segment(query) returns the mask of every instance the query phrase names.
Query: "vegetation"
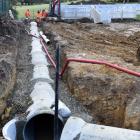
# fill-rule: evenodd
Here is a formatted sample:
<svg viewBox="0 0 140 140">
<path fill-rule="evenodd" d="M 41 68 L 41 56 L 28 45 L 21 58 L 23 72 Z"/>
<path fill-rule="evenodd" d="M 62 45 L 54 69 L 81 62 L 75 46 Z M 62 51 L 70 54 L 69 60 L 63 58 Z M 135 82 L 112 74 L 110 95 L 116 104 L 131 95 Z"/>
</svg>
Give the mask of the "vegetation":
<svg viewBox="0 0 140 140">
<path fill-rule="evenodd" d="M 140 15 L 137 15 L 136 18 L 136 20 L 140 20 Z"/>
</svg>

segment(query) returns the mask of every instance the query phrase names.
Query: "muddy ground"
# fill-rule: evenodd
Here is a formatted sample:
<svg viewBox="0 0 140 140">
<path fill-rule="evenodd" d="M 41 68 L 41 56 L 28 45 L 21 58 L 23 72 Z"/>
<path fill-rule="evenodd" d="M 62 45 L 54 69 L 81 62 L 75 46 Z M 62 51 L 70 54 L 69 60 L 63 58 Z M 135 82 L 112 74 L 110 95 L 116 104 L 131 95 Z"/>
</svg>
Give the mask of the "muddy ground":
<svg viewBox="0 0 140 140">
<path fill-rule="evenodd" d="M 69 66 L 66 72 L 63 79 L 67 84 L 69 89 L 74 97 L 84 105 L 90 112 L 90 114 L 98 124 L 102 124 L 140 130 L 140 114 L 139 103 L 138 99 L 140 95 L 140 78 L 126 74 L 102 65 L 82 64 L 73 62 L 69 64 Z M 52 35 L 51 38 L 52 41 L 61 45 L 62 51 L 62 66 L 65 61 L 65 59 L 73 57 L 76 58 L 83 58 L 99 60 L 105 60 L 110 62 L 130 69 L 139 72 L 140 70 L 140 66 L 138 58 L 137 51 L 139 47 L 140 23 L 136 22 L 126 23 L 113 23 L 107 26 L 90 23 L 83 23 L 77 22 L 72 24 L 66 23 L 58 23 L 54 24 L 50 23 L 44 25 L 44 29 L 47 35 Z"/>
</svg>

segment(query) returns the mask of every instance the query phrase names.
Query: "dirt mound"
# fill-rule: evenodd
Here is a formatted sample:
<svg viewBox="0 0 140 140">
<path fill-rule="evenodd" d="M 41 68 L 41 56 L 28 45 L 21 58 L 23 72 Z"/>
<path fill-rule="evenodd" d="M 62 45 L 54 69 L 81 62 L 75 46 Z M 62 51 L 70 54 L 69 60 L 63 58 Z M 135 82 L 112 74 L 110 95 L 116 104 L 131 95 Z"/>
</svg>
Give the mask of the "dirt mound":
<svg viewBox="0 0 140 140">
<path fill-rule="evenodd" d="M 0 117 L 4 111 L 6 106 L 6 102 L 9 95 L 13 89 L 14 86 L 16 81 L 16 62 L 18 49 L 19 43 L 20 33 L 23 32 L 23 28 L 21 28 L 22 25 L 15 22 L 16 21 L 8 20 L 10 18 L 6 17 L 0 17 L 0 54 Z"/>
<path fill-rule="evenodd" d="M 139 119 L 138 115 L 133 115 L 137 121 L 134 122 L 132 116 L 129 115 L 129 112 L 131 112 L 135 105 L 135 109 L 140 106 L 135 104 L 133 100 L 140 94 L 140 81 L 138 77 L 135 77 L 118 71 L 105 66 L 97 65 L 86 64 L 74 63 L 74 62 L 69 64 L 68 70 L 66 71 L 65 76 L 68 86 L 72 94 L 90 111 L 91 115 L 95 118 L 96 122 L 100 124 L 104 124 L 114 126 L 125 127 L 133 129 L 139 129 L 140 127 L 138 123 L 140 119 Z M 62 47 L 62 56 L 63 54 L 62 62 L 64 63 L 65 59 L 73 57 L 76 58 L 82 58 L 100 60 L 105 60 L 115 64 L 120 65 L 129 69 L 136 71 L 140 71 L 140 67 L 135 65 L 136 61 L 136 53 L 139 46 L 138 42 L 139 38 L 137 36 L 138 33 L 135 33 L 131 36 L 127 36 L 125 33 L 132 30 L 133 32 L 133 25 L 131 25 L 131 30 L 128 28 L 124 28 L 128 26 L 124 23 L 123 28 L 118 26 L 116 30 L 110 30 L 109 26 L 99 25 L 88 23 L 78 23 L 70 24 L 62 23 L 58 23 L 54 25 L 48 23 L 46 32 L 50 31 L 54 36 L 54 42 L 59 42 Z"/>
</svg>

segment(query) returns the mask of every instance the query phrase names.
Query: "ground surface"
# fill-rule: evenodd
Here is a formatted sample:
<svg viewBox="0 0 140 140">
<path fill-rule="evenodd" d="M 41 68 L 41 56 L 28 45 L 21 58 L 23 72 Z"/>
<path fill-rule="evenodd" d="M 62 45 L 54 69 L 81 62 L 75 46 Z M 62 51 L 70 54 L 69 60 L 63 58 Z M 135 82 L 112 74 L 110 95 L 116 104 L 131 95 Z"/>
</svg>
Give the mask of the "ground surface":
<svg viewBox="0 0 140 140">
<path fill-rule="evenodd" d="M 136 77 L 113 70 L 105 66 L 93 65 L 89 64 L 71 63 L 65 75 L 66 82 L 71 92 L 90 112 L 90 113 L 98 123 L 103 124 L 129 128 L 134 129 L 140 129 L 138 123 L 140 119 L 139 114 L 140 109 L 136 109 L 139 107 L 138 101 L 134 100 L 140 95 L 139 85 L 140 79 Z M 139 47 L 139 32 L 140 23 L 133 22 L 131 23 L 113 23 L 108 26 L 101 25 L 97 25 L 92 23 L 75 23 L 71 24 L 65 23 L 60 23 L 54 24 L 50 23 L 45 26 L 46 30 L 46 33 L 50 33 L 54 35 L 53 41 L 61 43 L 62 48 L 62 63 L 64 63 L 64 59 L 72 57 L 77 58 L 83 58 L 101 60 L 105 60 L 117 64 L 135 71 L 140 71 L 139 63 L 136 57 L 138 47 Z M 133 122 L 134 118 L 138 121 Z M 131 117 L 130 114 L 134 114 Z"/>
</svg>

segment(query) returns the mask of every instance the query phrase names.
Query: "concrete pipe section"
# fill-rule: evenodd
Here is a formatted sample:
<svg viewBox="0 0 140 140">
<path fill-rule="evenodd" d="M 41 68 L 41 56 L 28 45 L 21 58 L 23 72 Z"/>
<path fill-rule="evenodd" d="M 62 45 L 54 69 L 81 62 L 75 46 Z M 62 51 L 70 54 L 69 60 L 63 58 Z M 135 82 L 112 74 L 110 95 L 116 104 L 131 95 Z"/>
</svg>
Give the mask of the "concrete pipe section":
<svg viewBox="0 0 140 140">
<path fill-rule="evenodd" d="M 140 140 L 140 131 L 129 130 L 127 129 L 118 128 L 107 126 L 92 124 L 87 123 L 82 120 L 82 119 L 75 117 L 70 117 L 65 125 L 62 133 L 61 138 L 60 140 Z"/>
</svg>

